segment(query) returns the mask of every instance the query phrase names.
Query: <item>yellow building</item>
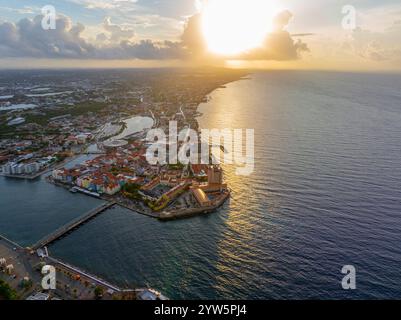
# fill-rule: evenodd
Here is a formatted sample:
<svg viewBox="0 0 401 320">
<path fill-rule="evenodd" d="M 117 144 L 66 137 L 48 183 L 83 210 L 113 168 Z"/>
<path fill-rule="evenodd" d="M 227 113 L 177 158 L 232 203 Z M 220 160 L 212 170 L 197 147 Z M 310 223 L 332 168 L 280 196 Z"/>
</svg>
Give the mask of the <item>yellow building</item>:
<svg viewBox="0 0 401 320">
<path fill-rule="evenodd" d="M 202 208 L 203 207 L 207 207 L 212 205 L 212 203 L 207 195 L 202 189 L 198 188 L 192 188 L 191 191 L 196 200 Z"/>
</svg>

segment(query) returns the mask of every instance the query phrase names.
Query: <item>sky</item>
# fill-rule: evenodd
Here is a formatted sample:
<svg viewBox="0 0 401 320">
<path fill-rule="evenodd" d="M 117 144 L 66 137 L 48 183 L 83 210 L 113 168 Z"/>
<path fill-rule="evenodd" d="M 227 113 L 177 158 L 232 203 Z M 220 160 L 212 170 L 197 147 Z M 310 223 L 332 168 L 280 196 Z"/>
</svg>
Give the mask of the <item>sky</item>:
<svg viewBox="0 0 401 320">
<path fill-rule="evenodd" d="M 148 67 L 214 65 L 239 68 L 383 71 L 401 72 L 401 0 L 310 0 L 306 1 L 294 0 L 59 0 L 55 1 L 45 0 L 0 0 L 0 68 L 85 67 Z M 42 26 L 42 7 L 52 5 L 56 11 L 55 29 L 45 30 Z M 348 10 L 343 12 L 344 5 Z"/>
</svg>

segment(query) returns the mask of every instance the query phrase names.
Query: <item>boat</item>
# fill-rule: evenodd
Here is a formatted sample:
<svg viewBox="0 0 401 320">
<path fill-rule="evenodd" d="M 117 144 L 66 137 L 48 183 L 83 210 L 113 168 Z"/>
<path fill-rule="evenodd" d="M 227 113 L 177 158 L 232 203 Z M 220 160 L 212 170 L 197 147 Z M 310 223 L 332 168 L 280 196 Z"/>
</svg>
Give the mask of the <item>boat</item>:
<svg viewBox="0 0 401 320">
<path fill-rule="evenodd" d="M 158 291 L 154 289 L 150 288 L 147 288 L 143 289 L 138 289 L 137 292 L 137 296 L 139 300 L 169 300 L 169 299 Z"/>
</svg>

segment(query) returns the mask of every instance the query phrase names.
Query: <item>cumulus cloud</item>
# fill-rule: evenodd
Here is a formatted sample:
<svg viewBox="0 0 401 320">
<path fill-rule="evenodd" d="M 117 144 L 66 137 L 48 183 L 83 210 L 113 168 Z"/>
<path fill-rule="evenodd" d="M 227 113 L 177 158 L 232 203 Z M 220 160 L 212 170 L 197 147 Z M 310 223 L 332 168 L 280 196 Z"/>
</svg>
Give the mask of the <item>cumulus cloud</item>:
<svg viewBox="0 0 401 320">
<path fill-rule="evenodd" d="M 121 41 L 118 46 L 105 46 L 98 48 L 96 55 L 90 58 L 107 59 L 131 59 L 154 60 L 179 59 L 187 58 L 185 50 L 183 50 L 181 43 L 168 41 L 156 42 L 149 40 L 142 40 L 138 42 Z"/>
<path fill-rule="evenodd" d="M 299 39 L 295 41 L 288 31 L 285 29 L 294 15 L 290 12 L 286 10 L 277 15 L 274 20 L 274 30 L 266 36 L 266 38 L 262 46 L 246 53 L 241 56 L 242 59 L 251 60 L 276 60 L 278 61 L 299 59 L 302 53 L 309 51 L 308 45 Z"/>
<path fill-rule="evenodd" d="M 284 29 L 289 23 L 293 16 L 293 15 L 290 11 L 286 10 L 285 10 L 277 14 L 277 15 L 274 19 L 273 23 L 275 31 L 280 31 Z"/>
<path fill-rule="evenodd" d="M 110 33 L 110 40 L 113 41 L 118 41 L 122 39 L 129 39 L 133 37 L 135 35 L 134 30 L 126 28 L 123 28 L 115 24 L 111 24 L 111 19 L 110 17 L 106 17 L 103 22 L 103 26 L 106 31 Z"/>
<path fill-rule="evenodd" d="M 362 58 L 377 61 L 401 61 L 401 44 L 395 39 L 401 39 L 401 21 L 395 21 L 392 26 L 381 32 L 375 32 L 359 28 L 354 30 L 349 41 L 345 43 L 345 48 Z"/>
<path fill-rule="evenodd" d="M 294 15 L 290 12 L 286 10 L 279 13 L 274 20 L 274 29 L 271 33 L 267 34 L 264 43 L 260 47 L 238 55 L 227 57 L 231 59 L 250 60 L 289 60 L 298 59 L 302 53 L 309 51 L 308 46 L 300 40 L 295 41 L 289 33 L 285 29 Z M 184 32 L 181 39 L 185 48 L 189 50 L 190 54 L 198 57 L 202 55 L 207 55 L 207 45 L 201 30 L 201 14 L 196 14 L 188 19 Z M 224 23 L 224 17 L 222 17 L 222 23 Z"/>
<path fill-rule="evenodd" d="M 32 19 L 25 18 L 16 23 L 5 22 L 0 24 L 0 57 L 60 58 L 81 59 L 140 59 L 149 60 L 205 58 L 210 59 L 216 59 L 207 51 L 207 45 L 201 30 L 201 14 L 196 14 L 188 19 L 180 39 L 176 41 L 133 40 L 136 32 L 132 29 L 122 27 L 112 23 L 110 18 L 105 18 L 102 26 L 104 31 L 96 35 L 96 42 L 92 43 L 84 37 L 85 26 L 79 23 L 73 25 L 70 18 L 62 15 L 57 16 L 56 30 L 43 30 L 41 24 L 42 16 L 37 16 Z M 295 41 L 285 29 L 293 15 L 287 11 L 283 11 L 276 18 L 274 22 L 274 29 L 266 38 L 261 47 L 239 55 L 229 59 L 270 60 L 283 60 L 298 59 L 302 52 L 308 51 L 307 45 L 300 40 Z M 107 6 L 108 1 L 102 3 Z M 224 23 L 224 16 L 221 21 Z"/>
<path fill-rule="evenodd" d="M 158 42 L 154 42 L 150 40 L 145 40 L 138 42 L 132 42 L 124 38 L 129 37 L 133 35 L 132 31 L 124 30 L 111 24 L 109 19 L 105 21 L 105 27 L 107 31 L 111 33 L 111 37 L 115 40 L 121 40 L 118 44 L 99 46 L 89 43 L 82 35 L 86 27 L 80 23 L 73 25 L 69 17 L 63 16 L 57 17 L 55 30 L 44 30 L 41 24 L 42 16 L 38 16 L 33 19 L 26 19 L 20 20 L 17 24 L 6 22 L 0 24 L 0 57 L 60 58 L 83 59 L 171 59 L 184 57 L 180 44 L 168 41 Z M 105 34 L 98 34 L 98 40 L 104 40 L 108 39 Z"/>
<path fill-rule="evenodd" d="M 187 19 L 186 25 L 184 31 L 181 37 L 182 44 L 189 52 L 192 55 L 198 56 L 199 55 L 204 55 L 207 51 L 207 47 L 206 42 L 202 33 L 201 24 L 201 14 L 197 14 Z"/>
<path fill-rule="evenodd" d="M 272 33 L 268 35 L 262 47 L 252 50 L 244 54 L 240 57 L 241 59 L 252 60 L 274 60 L 278 61 L 289 60 L 294 60 L 299 59 L 302 52 L 308 52 L 309 50 L 307 44 L 303 42 L 299 39 L 297 41 L 293 40 L 289 33 L 287 31 L 281 30 Z"/>
<path fill-rule="evenodd" d="M 88 9 L 111 9 L 123 7 L 125 5 L 130 5 L 134 4 L 138 1 L 136 0 L 69 0 L 72 2 L 82 5 Z"/>
<path fill-rule="evenodd" d="M 73 26 L 70 19 L 64 16 L 59 16 L 57 20 L 57 28 L 54 30 L 44 30 L 41 25 L 42 17 L 37 15 L 34 19 L 22 19 L 17 24 L 6 22 L 0 25 L 0 57 L 33 57 L 44 58 L 53 57 L 76 58 L 82 58 L 93 53 L 95 48 L 84 39 L 81 34 L 85 28 L 82 24 L 77 24 Z"/>
</svg>

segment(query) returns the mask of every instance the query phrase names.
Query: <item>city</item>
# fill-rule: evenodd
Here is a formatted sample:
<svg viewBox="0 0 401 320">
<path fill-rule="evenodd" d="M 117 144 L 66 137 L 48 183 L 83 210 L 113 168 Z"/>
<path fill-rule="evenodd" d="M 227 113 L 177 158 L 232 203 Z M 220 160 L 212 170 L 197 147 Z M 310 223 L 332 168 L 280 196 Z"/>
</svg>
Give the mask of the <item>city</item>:
<svg viewBox="0 0 401 320">
<path fill-rule="evenodd" d="M 153 299 L 163 295 L 152 289 L 120 289 L 63 262 L 49 256 L 47 246 L 113 206 L 120 206 L 139 214 L 165 221 L 191 217 L 212 212 L 222 205 L 230 196 L 229 186 L 223 182 L 223 169 L 217 164 L 182 164 L 178 162 L 152 165 L 145 159 L 148 146 L 145 135 L 152 127 L 167 128 L 172 120 L 179 129 L 198 128 L 196 106 L 205 100 L 208 92 L 234 79 L 238 79 L 247 75 L 242 71 L 227 72 L 218 69 L 200 70 L 198 74 L 181 71 L 167 76 L 163 71 L 146 73 L 145 84 L 140 85 L 120 78 L 114 96 L 109 89 L 100 90 L 101 86 L 93 93 L 92 72 L 83 73 L 85 86 L 78 91 L 85 97 L 92 96 L 85 102 L 79 94 L 69 95 L 76 90 L 75 82 L 71 90 L 58 93 L 55 105 L 48 99 L 55 94 L 20 94 L 16 92 L 58 91 L 47 82 L 49 77 L 55 77 L 51 72 L 43 72 L 41 88 L 23 88 L 23 84 L 17 81 L 14 89 L 3 92 L 0 117 L 7 123 L 2 129 L 0 174 L 9 179 L 34 180 L 44 175 L 46 182 L 73 193 L 77 193 L 103 200 L 107 203 L 60 228 L 26 249 L 3 237 L 4 255 L 11 254 L 13 263 L 2 258 L 3 273 L 14 276 L 26 273 L 24 279 L 13 282 L 13 288 L 25 296 L 29 293 L 32 299 L 49 299 L 53 297 L 39 291 L 32 293 L 34 287 L 37 291 L 40 267 L 49 258 L 66 276 L 66 282 L 53 298 L 108 299 Z M 20 264 L 21 259 L 28 262 L 25 270 L 14 270 L 14 265 Z M 128 97 L 116 93 L 126 86 L 132 87 Z M 103 80 L 106 87 L 116 76 L 112 75 Z M 138 73 L 144 82 L 144 71 Z M 94 294 L 95 290 L 103 292 L 101 296 Z M 103 103 L 95 107 L 92 103 Z"/>
<path fill-rule="evenodd" d="M 13 315 L 22 310 L 57 318 L 66 308 L 78 315 L 77 305 L 92 307 L 100 312 L 122 310 L 131 316 L 144 309 L 146 318 L 180 317 L 185 318 L 247 318 L 259 313 L 269 315 L 276 307 L 281 315 L 306 304 L 313 311 L 321 302 L 369 300 L 394 300 L 401 299 L 401 217 L 401 151 L 401 6 L 399 0 L 366 1 L 218 0 L 0 0 L 0 310 L 9 305 Z M 347 313 L 341 306 L 335 311 Z"/>
</svg>

